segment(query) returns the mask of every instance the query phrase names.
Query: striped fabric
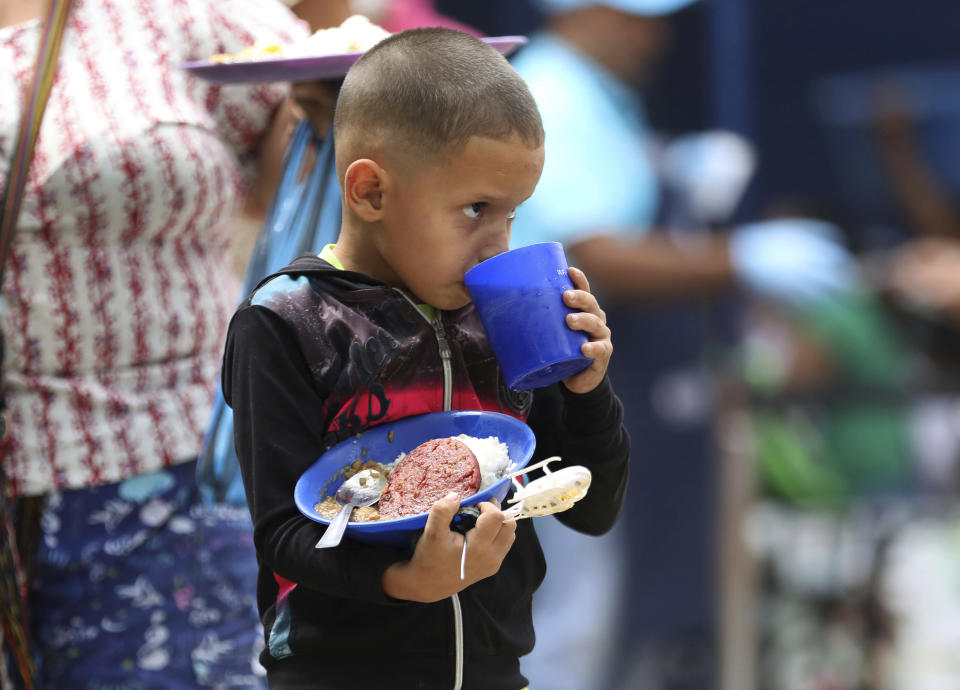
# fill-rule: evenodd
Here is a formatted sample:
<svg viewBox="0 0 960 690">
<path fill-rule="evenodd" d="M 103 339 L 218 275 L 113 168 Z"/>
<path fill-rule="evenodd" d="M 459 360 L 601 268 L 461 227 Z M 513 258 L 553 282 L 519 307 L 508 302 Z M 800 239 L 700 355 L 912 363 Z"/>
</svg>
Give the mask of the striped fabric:
<svg viewBox="0 0 960 690">
<path fill-rule="evenodd" d="M 240 206 L 254 147 L 286 90 L 284 85 L 219 87 L 194 79 L 176 67 L 181 62 L 239 50 L 257 41 L 289 42 L 305 36 L 308 29 L 274 0 L 76 0 L 62 49 L 60 65 L 38 141 L 3 286 L 5 304 L 0 318 L 7 340 L 6 381 L 12 431 L 3 451 L 5 468 L 15 493 L 28 495 L 111 482 L 195 457 L 207 422 L 227 318 L 234 307 L 238 288 L 231 271 L 229 218 Z M 41 22 L 27 22 L 0 30 L 0 92 L 14 97 L 0 98 L 0 166 L 7 167 L 22 107 L 21 95 L 32 71 Z"/>
</svg>

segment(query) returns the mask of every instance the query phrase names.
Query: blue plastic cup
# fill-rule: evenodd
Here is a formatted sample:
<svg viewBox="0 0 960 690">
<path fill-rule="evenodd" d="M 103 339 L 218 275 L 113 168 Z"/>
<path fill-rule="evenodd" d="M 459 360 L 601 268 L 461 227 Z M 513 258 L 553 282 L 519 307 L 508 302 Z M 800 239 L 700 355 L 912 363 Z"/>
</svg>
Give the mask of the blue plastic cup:
<svg viewBox="0 0 960 690">
<path fill-rule="evenodd" d="M 542 387 L 558 382 L 586 368 L 593 360 L 581 354 L 581 346 L 588 341 L 584 332 L 571 330 L 566 324 L 566 315 L 574 311 L 563 303 L 563 293 L 574 287 L 568 275 L 568 265 L 561 245 L 555 241 L 530 245 L 505 252 L 480 263 L 465 274 L 464 279 L 506 381 L 510 389 L 521 391 Z"/>
</svg>

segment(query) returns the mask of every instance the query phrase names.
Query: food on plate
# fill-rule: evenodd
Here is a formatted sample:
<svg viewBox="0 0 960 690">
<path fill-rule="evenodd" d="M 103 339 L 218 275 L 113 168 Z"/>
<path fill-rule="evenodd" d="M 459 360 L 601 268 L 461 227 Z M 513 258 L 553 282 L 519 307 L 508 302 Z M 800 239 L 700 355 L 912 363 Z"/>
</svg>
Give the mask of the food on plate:
<svg viewBox="0 0 960 690">
<path fill-rule="evenodd" d="M 371 476 L 377 482 L 382 480 L 385 484 L 390 472 L 390 468 L 372 460 L 357 459 L 351 464 L 344 467 L 335 476 L 343 476 L 345 482 L 351 480 L 355 477 Z M 380 516 L 376 504 L 368 506 L 353 508 L 349 522 L 366 522 L 379 520 Z M 336 502 L 335 497 L 331 494 L 315 505 L 314 509 L 316 513 L 331 520 L 335 517 L 341 506 Z M 361 485 L 366 483 L 361 480 Z"/>
<path fill-rule="evenodd" d="M 290 55 L 300 57 L 304 57 L 351 52 L 365 51 L 392 34 L 362 15 L 353 15 L 345 20 L 340 26 L 317 30 L 313 35 L 291 47 Z"/>
<path fill-rule="evenodd" d="M 285 57 L 283 45 L 275 44 L 254 44 L 234 54 L 225 53 L 212 55 L 209 60 L 215 63 L 227 63 L 269 59 L 277 59 Z"/>
<path fill-rule="evenodd" d="M 437 451 L 438 447 L 453 450 L 453 457 L 466 457 L 465 449 L 472 454 L 478 474 L 479 480 L 475 488 L 461 494 L 461 498 L 466 498 L 491 486 L 504 477 L 511 467 L 508 447 L 495 436 L 481 438 L 460 434 L 459 436 L 434 439 L 423 444 L 409 453 L 400 453 L 394 462 L 383 464 L 367 459 L 358 459 L 343 468 L 337 475 L 347 479 L 364 470 L 380 472 L 388 478 L 388 487 L 384 494 L 390 491 L 390 480 L 408 457 L 415 456 L 410 469 L 403 470 L 393 486 L 401 489 L 399 497 L 388 498 L 387 503 L 403 499 L 402 505 L 409 503 L 404 497 L 405 487 L 410 485 L 414 467 L 426 461 L 416 457 L 429 455 L 423 448 L 433 448 L 435 452 L 429 453 L 433 461 L 444 457 L 446 451 Z M 381 509 L 381 503 L 362 508 L 354 508 L 349 522 L 367 522 L 406 516 L 427 512 L 434 501 L 445 496 L 449 491 L 458 489 L 451 486 L 432 499 L 423 498 L 412 512 L 400 514 L 390 514 L 390 507 L 385 513 Z M 313 507 L 320 516 L 332 519 L 340 508 L 331 493 Z M 430 464 L 430 474 L 434 475 L 434 467 Z M 466 468 L 472 468 L 469 462 L 465 462 Z"/>
<path fill-rule="evenodd" d="M 496 437 L 492 436 L 480 438 L 462 434 L 454 438 L 459 439 L 471 449 L 477 458 L 481 472 L 481 478 L 480 491 L 488 488 L 504 477 L 511 467 L 511 463 L 507 446 Z"/>
<path fill-rule="evenodd" d="M 451 492 L 456 492 L 461 499 L 469 497 L 478 490 L 481 480 L 481 473 L 478 461 L 472 450 L 463 442 L 454 438 L 441 438 L 426 442 L 414 449 L 398 462 L 390 475 L 387 487 L 379 501 L 380 516 L 394 518 L 415 515 L 428 511 L 433 504 Z"/>
<path fill-rule="evenodd" d="M 362 15 L 352 15 L 339 26 L 319 30 L 306 39 L 295 44 L 286 46 L 275 44 L 255 44 L 233 54 L 225 53 L 210 56 L 209 61 L 217 63 L 228 63 L 272 59 L 313 57 L 365 51 L 391 34 Z"/>
</svg>

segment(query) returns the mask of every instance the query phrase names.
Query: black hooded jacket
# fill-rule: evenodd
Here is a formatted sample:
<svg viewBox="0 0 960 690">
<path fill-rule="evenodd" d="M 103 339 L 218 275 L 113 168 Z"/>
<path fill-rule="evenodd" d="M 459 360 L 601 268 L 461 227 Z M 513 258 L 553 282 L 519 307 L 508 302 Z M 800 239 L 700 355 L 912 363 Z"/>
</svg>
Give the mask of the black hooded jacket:
<svg viewBox="0 0 960 690">
<path fill-rule="evenodd" d="M 507 390 L 472 304 L 453 312 L 438 311 L 432 323 L 404 293 L 361 274 L 338 270 L 316 256 L 303 256 L 264 282 L 239 308 L 231 321 L 224 355 L 223 392 L 234 413 L 235 440 L 251 515 L 260 570 L 257 597 L 267 645 L 261 657 L 272 687 L 294 687 L 308 679 L 315 688 L 389 687 L 394 689 L 455 687 L 458 629 L 462 625 L 463 689 L 517 690 L 527 684 L 519 670 L 519 658 L 534 647 L 530 600 L 545 575 L 545 562 L 531 520 L 519 520 L 514 544 L 497 574 L 470 586 L 451 599 L 429 604 L 392 599 L 382 590 L 381 575 L 390 564 L 410 557 L 408 550 L 344 541 L 334 549 L 314 549 L 325 527 L 301 515 L 293 499 L 296 480 L 326 449 L 364 429 L 412 415 L 451 409 L 486 409 L 524 418 L 538 438 L 533 462 L 557 454 L 563 462 L 550 466 L 584 465 L 592 471 L 592 485 L 587 497 L 556 518 L 578 531 L 601 535 L 613 525 L 623 503 L 630 443 L 622 425 L 622 409 L 607 380 L 588 394 L 572 394 L 560 384 L 523 394 Z"/>
</svg>

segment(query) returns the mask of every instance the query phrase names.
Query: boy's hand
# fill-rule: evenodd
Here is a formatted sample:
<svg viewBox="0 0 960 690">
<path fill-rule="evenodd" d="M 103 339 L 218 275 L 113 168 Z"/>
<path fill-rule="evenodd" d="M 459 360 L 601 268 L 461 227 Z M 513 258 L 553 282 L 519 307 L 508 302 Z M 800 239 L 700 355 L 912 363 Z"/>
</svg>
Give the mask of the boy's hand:
<svg viewBox="0 0 960 690">
<path fill-rule="evenodd" d="M 587 335 L 590 342 L 583 345 L 581 350 L 583 355 L 595 359 L 588 368 L 564 380 L 563 384 L 573 393 L 587 393 L 597 387 L 604 378 L 613 349 L 610 330 L 606 324 L 606 316 L 594 296 L 590 292 L 589 283 L 584 273 L 575 267 L 570 267 L 568 273 L 576 289 L 564 292 L 564 302 L 568 307 L 580 310 L 579 313 L 569 314 L 566 318 L 567 325 L 572 329 L 582 331 Z"/>
<path fill-rule="evenodd" d="M 465 578 L 460 580 L 460 565 L 464 536 L 450 529 L 450 524 L 459 507 L 459 501 L 455 493 L 436 502 L 431 509 L 423 534 L 418 541 L 411 560 L 393 564 L 385 572 L 382 580 L 385 593 L 395 598 L 428 603 L 442 600 L 497 572 L 515 539 L 516 522 L 503 523 L 503 514 L 495 500 L 478 504 L 481 513 L 474 528 L 466 534 L 467 548 Z"/>
</svg>

